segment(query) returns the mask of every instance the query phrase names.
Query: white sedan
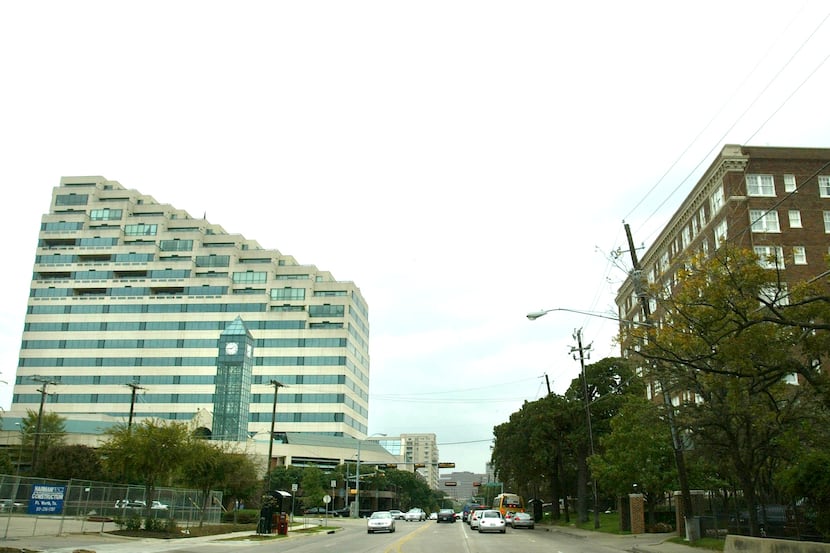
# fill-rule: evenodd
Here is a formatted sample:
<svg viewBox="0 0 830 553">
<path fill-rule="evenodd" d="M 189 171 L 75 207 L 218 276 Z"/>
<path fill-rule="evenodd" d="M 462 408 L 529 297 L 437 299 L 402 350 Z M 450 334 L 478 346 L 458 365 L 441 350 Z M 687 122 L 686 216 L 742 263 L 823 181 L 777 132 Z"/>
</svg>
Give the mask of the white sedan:
<svg viewBox="0 0 830 553">
<path fill-rule="evenodd" d="M 395 519 L 391 513 L 387 511 L 376 511 L 378 512 L 373 512 L 367 521 L 367 533 L 371 534 L 378 531 L 387 531 L 391 533 L 395 532 Z"/>
</svg>

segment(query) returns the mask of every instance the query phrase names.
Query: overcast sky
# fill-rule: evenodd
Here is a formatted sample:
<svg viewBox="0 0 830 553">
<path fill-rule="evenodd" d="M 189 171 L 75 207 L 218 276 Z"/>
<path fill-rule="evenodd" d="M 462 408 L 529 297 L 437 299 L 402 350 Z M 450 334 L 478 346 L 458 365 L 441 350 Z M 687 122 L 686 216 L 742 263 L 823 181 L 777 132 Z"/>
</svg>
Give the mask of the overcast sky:
<svg viewBox="0 0 830 553">
<path fill-rule="evenodd" d="M 546 374 L 554 392 L 563 393 L 580 369 L 570 352 L 576 327 L 592 345 L 591 362 L 617 354 L 614 321 L 560 311 L 530 323 L 527 312 L 556 307 L 613 314 L 615 293 L 630 267 L 623 227 L 630 222 L 636 244 L 648 245 L 725 143 L 830 148 L 827 101 L 830 86 L 830 7 L 823 1 L 580 1 L 314 1 L 0 2 L 0 174 L 7 199 L 0 313 L 0 406 L 10 405 L 40 220 L 62 175 L 101 175 L 211 222 L 359 285 L 370 307 L 371 373 L 369 433 L 435 432 L 442 462 L 456 462 L 458 470 L 484 472 L 494 429 L 522 405 L 546 394 Z"/>
</svg>

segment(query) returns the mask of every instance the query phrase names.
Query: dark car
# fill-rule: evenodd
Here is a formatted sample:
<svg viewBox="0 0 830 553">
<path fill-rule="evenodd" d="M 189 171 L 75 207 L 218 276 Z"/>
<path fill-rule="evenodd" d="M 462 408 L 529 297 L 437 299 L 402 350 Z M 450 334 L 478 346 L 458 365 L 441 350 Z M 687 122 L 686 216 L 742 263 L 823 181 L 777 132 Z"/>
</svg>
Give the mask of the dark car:
<svg viewBox="0 0 830 553">
<path fill-rule="evenodd" d="M 454 523 L 456 521 L 456 517 L 455 513 L 453 509 L 440 509 L 437 514 L 436 523 L 446 522 L 450 522 Z"/>
<path fill-rule="evenodd" d="M 305 509 L 304 514 L 309 515 L 324 515 L 328 512 L 327 511 L 325 507 L 315 507 L 313 508 Z"/>
<path fill-rule="evenodd" d="M 337 517 L 342 517 L 347 518 L 351 516 L 351 509 L 348 507 L 345 507 L 331 511 L 332 516 Z"/>
</svg>

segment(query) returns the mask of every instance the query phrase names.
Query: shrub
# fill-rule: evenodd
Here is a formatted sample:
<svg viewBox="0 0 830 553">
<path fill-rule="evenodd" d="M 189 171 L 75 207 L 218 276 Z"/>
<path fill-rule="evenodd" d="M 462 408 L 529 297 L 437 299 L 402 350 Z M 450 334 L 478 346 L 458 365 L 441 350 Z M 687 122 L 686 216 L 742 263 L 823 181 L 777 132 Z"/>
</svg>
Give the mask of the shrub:
<svg viewBox="0 0 830 553">
<path fill-rule="evenodd" d="M 144 521 L 144 529 L 148 531 L 155 532 L 163 532 L 167 531 L 168 525 L 168 519 L 146 518 Z M 173 527 L 175 530 L 175 521 L 173 521 Z"/>
<path fill-rule="evenodd" d="M 127 530 L 141 530 L 142 520 L 140 517 L 131 517 L 125 520 L 125 526 Z"/>
<path fill-rule="evenodd" d="M 239 524 L 254 524 L 258 523 L 260 515 L 260 511 L 256 509 L 244 509 L 236 511 L 236 522 Z M 222 522 L 229 523 L 234 523 L 234 511 L 229 511 L 222 514 Z"/>
</svg>

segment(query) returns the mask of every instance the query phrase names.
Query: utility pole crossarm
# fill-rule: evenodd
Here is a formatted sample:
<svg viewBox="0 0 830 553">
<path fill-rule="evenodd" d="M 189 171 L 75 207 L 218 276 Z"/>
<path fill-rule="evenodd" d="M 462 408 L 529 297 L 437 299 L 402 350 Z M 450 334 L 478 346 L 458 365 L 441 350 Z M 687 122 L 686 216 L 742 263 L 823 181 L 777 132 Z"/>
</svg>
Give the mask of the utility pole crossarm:
<svg viewBox="0 0 830 553">
<path fill-rule="evenodd" d="M 132 425 L 134 415 L 134 411 L 136 395 L 137 390 L 142 389 L 140 390 L 146 389 L 138 384 L 137 382 L 132 382 L 125 385 L 131 388 L 131 403 L 128 422 L 128 429 L 130 429 Z"/>
</svg>

